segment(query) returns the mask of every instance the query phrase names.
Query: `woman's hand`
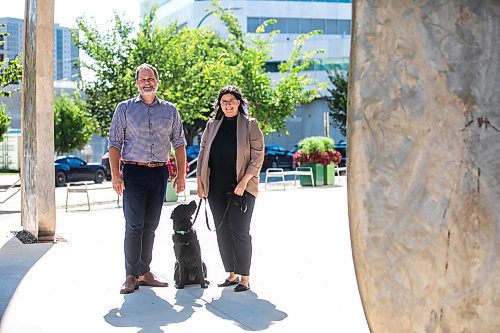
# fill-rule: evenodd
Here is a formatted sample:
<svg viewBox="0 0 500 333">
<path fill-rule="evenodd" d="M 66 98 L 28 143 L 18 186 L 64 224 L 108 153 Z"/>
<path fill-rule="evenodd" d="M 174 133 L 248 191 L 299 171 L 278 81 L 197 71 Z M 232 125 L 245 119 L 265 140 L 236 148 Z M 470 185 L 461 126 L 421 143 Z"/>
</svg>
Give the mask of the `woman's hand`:
<svg viewBox="0 0 500 333">
<path fill-rule="evenodd" d="M 200 179 L 201 178 L 197 178 L 197 194 L 200 199 L 202 199 L 206 197 L 206 196 L 205 192 L 204 187 Z"/>
<path fill-rule="evenodd" d="M 246 189 L 248 182 L 248 180 L 244 179 L 247 177 L 243 177 L 243 178 L 237 185 L 234 190 L 234 194 L 239 195 L 237 196 L 242 196 L 244 193 Z"/>
</svg>

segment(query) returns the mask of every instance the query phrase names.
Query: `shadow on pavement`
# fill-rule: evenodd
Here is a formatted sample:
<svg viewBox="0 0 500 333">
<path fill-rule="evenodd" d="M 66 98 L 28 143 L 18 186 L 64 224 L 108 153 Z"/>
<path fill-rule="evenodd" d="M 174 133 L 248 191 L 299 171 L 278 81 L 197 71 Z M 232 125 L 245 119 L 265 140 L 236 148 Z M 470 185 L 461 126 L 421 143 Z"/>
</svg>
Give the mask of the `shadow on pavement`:
<svg viewBox="0 0 500 333">
<path fill-rule="evenodd" d="M 176 301 L 174 306 L 159 296 L 149 287 L 142 287 L 137 291 L 128 295 L 124 295 L 124 302 L 121 307 L 112 309 L 104 316 L 104 320 L 108 323 L 116 327 L 137 327 L 141 329 L 137 332 L 145 332 L 159 333 L 165 331 L 160 327 L 175 323 L 184 322 L 192 316 L 195 307 L 203 306 L 195 302 L 201 299 L 204 290 L 198 289 L 192 291 L 188 289 L 178 290 L 175 297 Z"/>
<path fill-rule="evenodd" d="M 14 235 L 10 240 L 5 243 L 0 250 L 0 271 L 8 273 L 1 277 L 0 300 L 0 323 L 7 308 L 9 303 L 17 288 L 29 270 L 34 266 L 36 262 L 48 252 L 54 244 L 50 243 L 20 244 L 21 243 Z"/>
<path fill-rule="evenodd" d="M 213 300 L 206 305 L 208 310 L 223 319 L 235 321 L 233 322 L 244 330 L 255 331 L 265 330 L 275 322 L 283 320 L 288 317 L 287 313 L 276 309 L 276 306 L 267 300 L 259 299 L 257 294 L 250 290 L 245 292 L 235 293 L 233 288 L 225 288 L 222 293 L 220 298 Z"/>
</svg>

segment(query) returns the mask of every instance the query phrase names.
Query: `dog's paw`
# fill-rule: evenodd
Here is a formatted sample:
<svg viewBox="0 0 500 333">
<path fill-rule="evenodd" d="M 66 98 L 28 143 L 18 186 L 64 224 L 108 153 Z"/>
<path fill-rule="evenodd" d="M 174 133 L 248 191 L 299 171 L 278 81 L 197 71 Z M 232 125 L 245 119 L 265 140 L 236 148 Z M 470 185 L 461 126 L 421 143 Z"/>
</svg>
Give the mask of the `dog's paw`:
<svg viewBox="0 0 500 333">
<path fill-rule="evenodd" d="M 176 283 L 175 288 L 178 289 L 184 289 L 184 285 L 177 285 Z"/>
</svg>

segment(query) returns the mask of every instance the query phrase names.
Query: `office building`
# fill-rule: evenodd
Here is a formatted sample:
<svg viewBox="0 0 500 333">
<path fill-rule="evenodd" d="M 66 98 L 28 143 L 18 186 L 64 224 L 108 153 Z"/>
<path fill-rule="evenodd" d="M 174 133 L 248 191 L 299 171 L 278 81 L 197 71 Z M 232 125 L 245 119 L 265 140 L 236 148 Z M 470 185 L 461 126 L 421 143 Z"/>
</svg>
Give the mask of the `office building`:
<svg viewBox="0 0 500 333">
<path fill-rule="evenodd" d="M 349 60 L 351 27 L 352 4 L 350 0 L 243 0 L 221 1 L 222 8 L 232 8 L 242 27 L 243 31 L 249 34 L 253 34 L 258 26 L 267 19 L 277 19 L 277 23 L 267 28 L 266 32 L 273 30 L 281 30 L 280 34 L 275 37 L 272 52 L 272 58 L 265 66 L 272 80 L 279 80 L 278 64 L 287 59 L 293 48 L 293 42 L 300 34 L 315 30 L 322 30 L 323 34 L 315 36 L 308 40 L 304 48 L 306 52 L 310 50 L 322 49 L 326 52 L 317 55 L 317 62 L 306 71 L 310 77 L 323 82 L 329 82 L 326 70 L 337 68 L 347 69 Z M 208 25 L 224 37 L 225 30 L 221 21 L 209 12 L 212 8 L 210 0 L 141 0 L 141 16 L 148 12 L 154 3 L 158 3 L 157 18 L 158 24 L 163 25 L 175 21 L 181 26 L 192 28 Z M 279 144 L 290 150 L 300 139 L 308 136 L 317 135 L 328 135 L 336 141 L 344 139 L 340 132 L 328 124 L 328 119 L 324 114 L 329 111 L 325 98 L 307 104 L 299 106 L 295 114 L 295 118 L 287 119 L 286 126 L 291 135 L 285 136 L 271 135 L 266 138 L 266 144 Z M 325 90 L 324 95 L 329 94 Z"/>
<path fill-rule="evenodd" d="M 71 29 L 59 26 L 58 24 L 55 24 L 54 31 L 54 80 L 61 80 L 78 81 L 80 74 L 80 69 L 78 64 L 79 50 L 74 44 L 71 33 Z M 6 58 L 13 59 L 23 51 L 23 31 L 24 21 L 21 19 L 5 17 L 0 19 L 0 24 L 6 26 L 0 28 L 0 33 L 7 32 L 9 36 L 1 37 L 5 43 L 0 46 L 0 61 Z"/>
</svg>

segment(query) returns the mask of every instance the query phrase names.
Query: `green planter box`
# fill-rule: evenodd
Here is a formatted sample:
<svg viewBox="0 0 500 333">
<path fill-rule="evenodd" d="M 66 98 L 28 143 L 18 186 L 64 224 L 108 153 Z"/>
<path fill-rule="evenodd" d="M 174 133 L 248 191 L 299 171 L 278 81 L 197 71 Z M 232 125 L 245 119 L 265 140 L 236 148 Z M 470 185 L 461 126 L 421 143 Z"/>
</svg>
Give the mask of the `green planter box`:
<svg viewBox="0 0 500 333">
<path fill-rule="evenodd" d="M 310 167 L 312 168 L 314 181 L 316 186 L 323 185 L 324 185 L 324 169 L 323 165 L 319 164 L 303 164 L 300 166 L 306 167 Z M 312 184 L 311 180 L 309 176 L 300 176 L 300 184 L 303 186 L 312 186 Z"/>
<path fill-rule="evenodd" d="M 335 168 L 333 163 L 323 167 L 324 169 L 324 174 L 323 178 L 324 182 L 324 185 L 333 185 L 335 182 L 335 171 L 334 173 Z"/>
<path fill-rule="evenodd" d="M 176 202 L 178 199 L 178 195 L 177 195 L 173 186 L 173 181 L 169 181 L 167 184 L 167 189 L 165 197 L 165 201 L 168 202 Z"/>
</svg>

